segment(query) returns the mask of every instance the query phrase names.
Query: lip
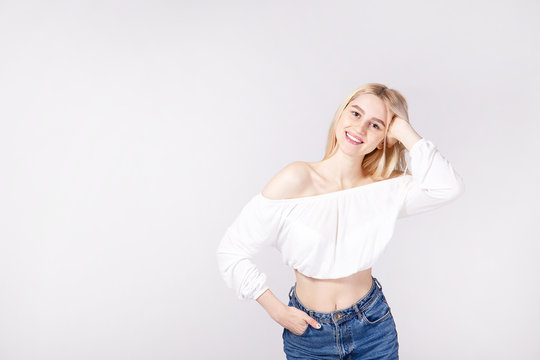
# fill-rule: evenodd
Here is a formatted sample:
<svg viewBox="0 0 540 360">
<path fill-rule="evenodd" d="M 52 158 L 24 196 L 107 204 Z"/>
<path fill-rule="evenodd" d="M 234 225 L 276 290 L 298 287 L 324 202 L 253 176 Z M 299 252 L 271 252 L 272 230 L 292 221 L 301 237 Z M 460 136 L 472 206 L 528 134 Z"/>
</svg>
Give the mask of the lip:
<svg viewBox="0 0 540 360">
<path fill-rule="evenodd" d="M 354 137 L 361 140 L 362 142 L 363 143 L 364 143 L 364 139 L 358 135 L 354 133 L 349 131 L 346 131 L 344 132 L 348 133 Z"/>
</svg>

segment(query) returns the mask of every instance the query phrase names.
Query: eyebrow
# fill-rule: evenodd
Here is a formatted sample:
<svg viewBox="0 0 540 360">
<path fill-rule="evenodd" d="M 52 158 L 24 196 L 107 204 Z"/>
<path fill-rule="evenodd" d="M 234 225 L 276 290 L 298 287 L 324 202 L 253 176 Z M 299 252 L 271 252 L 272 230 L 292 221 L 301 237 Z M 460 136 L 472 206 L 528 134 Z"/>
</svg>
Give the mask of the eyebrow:
<svg viewBox="0 0 540 360">
<path fill-rule="evenodd" d="M 365 111 L 360 107 L 356 105 L 351 105 L 351 107 L 354 107 L 358 109 L 363 113 L 361 114 L 365 114 Z M 372 118 L 372 119 L 377 121 L 381 123 L 383 125 L 381 126 L 385 126 L 384 122 L 381 119 L 377 118 Z"/>
</svg>

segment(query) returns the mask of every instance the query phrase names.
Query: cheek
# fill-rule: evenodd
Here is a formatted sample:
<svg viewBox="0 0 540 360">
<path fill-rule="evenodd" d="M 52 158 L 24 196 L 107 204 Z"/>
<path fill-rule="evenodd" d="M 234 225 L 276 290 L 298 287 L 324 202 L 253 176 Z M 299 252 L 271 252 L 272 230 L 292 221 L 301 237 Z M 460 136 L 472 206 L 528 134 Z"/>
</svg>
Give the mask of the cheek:
<svg viewBox="0 0 540 360">
<path fill-rule="evenodd" d="M 335 134 L 339 137 L 339 134 L 343 133 L 344 131 L 343 123 L 339 122 L 341 123 L 338 123 L 335 130 Z"/>
</svg>

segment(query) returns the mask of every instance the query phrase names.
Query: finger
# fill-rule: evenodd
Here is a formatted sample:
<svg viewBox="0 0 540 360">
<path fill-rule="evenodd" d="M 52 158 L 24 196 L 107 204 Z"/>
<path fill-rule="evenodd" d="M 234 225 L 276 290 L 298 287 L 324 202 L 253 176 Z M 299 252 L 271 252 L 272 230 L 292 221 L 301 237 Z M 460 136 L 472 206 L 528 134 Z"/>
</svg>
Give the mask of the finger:
<svg viewBox="0 0 540 360">
<path fill-rule="evenodd" d="M 314 319 L 310 317 L 309 317 L 305 320 L 309 323 L 308 324 L 317 329 L 319 329 L 321 328 L 321 324 L 319 323 Z"/>
</svg>

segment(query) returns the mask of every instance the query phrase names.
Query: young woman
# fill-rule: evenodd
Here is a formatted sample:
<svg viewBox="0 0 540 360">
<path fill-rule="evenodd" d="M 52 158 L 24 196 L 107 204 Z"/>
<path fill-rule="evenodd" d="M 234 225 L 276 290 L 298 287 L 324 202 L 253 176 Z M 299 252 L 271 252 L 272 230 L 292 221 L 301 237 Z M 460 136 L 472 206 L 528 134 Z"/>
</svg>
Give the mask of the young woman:
<svg viewBox="0 0 540 360">
<path fill-rule="evenodd" d="M 279 171 L 259 193 L 253 196 L 227 230 L 217 249 L 217 258 L 221 275 L 229 287 L 234 289 L 238 298 L 256 300 L 283 329 L 284 350 L 288 359 L 398 359 L 398 335 L 390 307 L 383 293 L 381 284 L 371 273 L 371 268 L 382 253 L 392 236 L 395 222 L 399 218 L 433 210 L 457 198 L 464 190 L 463 180 L 432 142 L 420 136 L 410 125 L 406 100 L 399 92 L 377 83 L 371 83 L 354 91 L 339 107 L 330 126 L 325 158 L 317 162 L 292 162 Z M 283 304 L 268 288 L 266 275 L 258 270 L 250 258 L 264 246 L 274 246 L 281 252 L 283 261 L 294 269 L 297 280 L 290 290 L 288 305 Z M 410 154 L 410 173 L 405 158 L 405 150 Z"/>
</svg>

